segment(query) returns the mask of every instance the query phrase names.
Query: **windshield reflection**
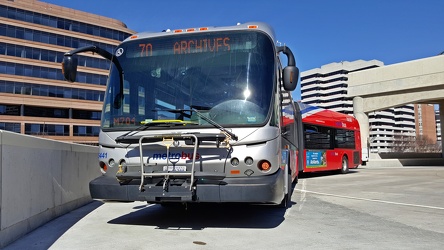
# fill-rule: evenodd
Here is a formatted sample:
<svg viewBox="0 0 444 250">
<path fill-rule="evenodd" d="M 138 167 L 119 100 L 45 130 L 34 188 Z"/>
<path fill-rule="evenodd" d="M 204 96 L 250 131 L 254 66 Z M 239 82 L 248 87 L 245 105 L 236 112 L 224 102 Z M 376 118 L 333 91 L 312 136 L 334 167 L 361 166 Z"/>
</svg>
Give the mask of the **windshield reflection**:
<svg viewBox="0 0 444 250">
<path fill-rule="evenodd" d="M 139 126 L 145 122 L 178 120 L 183 121 L 192 121 L 193 125 L 208 126 L 208 122 L 191 112 L 184 111 L 195 109 L 221 125 L 239 126 L 263 124 L 268 116 L 273 92 L 274 70 L 274 53 L 272 41 L 264 34 L 257 32 L 227 32 L 207 33 L 166 37 L 132 41 L 122 44 L 118 49 L 119 55 L 118 59 L 123 70 L 124 76 L 123 87 L 123 100 L 121 100 L 120 76 L 115 66 L 112 67 L 106 93 L 102 121 L 102 128 Z M 200 50 L 196 49 L 196 44 L 203 40 L 212 41 Z M 182 45 L 186 47 L 176 47 Z"/>
</svg>

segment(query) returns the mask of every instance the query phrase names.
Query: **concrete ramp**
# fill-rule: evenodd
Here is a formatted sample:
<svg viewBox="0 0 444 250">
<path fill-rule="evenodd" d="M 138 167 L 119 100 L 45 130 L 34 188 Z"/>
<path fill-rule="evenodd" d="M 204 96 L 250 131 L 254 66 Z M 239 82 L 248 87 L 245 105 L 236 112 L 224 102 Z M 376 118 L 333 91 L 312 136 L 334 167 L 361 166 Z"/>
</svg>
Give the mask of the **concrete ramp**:
<svg viewBox="0 0 444 250">
<path fill-rule="evenodd" d="M 55 218 L 79 207 L 91 201 L 89 193 L 89 181 L 100 175 L 98 164 L 98 147 L 67 143 L 8 132 L 0 130 L 0 249 L 29 232 Z"/>
</svg>

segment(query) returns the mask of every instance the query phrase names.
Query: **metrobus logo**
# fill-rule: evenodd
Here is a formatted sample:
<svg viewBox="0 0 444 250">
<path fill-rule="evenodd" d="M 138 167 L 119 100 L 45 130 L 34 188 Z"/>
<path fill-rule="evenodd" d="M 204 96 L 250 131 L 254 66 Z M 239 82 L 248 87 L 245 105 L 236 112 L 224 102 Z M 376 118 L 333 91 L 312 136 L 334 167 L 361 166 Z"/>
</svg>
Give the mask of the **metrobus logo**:
<svg viewBox="0 0 444 250">
<path fill-rule="evenodd" d="M 191 160 L 193 157 L 193 153 L 187 153 L 183 151 L 180 153 L 172 153 L 170 152 L 169 154 L 163 153 L 164 154 L 158 153 L 154 153 L 151 158 L 154 160 L 166 160 L 167 158 L 171 160 L 175 160 L 174 159 L 178 160 L 182 159 L 187 160 Z M 196 153 L 195 159 L 197 160 L 201 158 L 200 154 L 198 153 Z"/>
</svg>

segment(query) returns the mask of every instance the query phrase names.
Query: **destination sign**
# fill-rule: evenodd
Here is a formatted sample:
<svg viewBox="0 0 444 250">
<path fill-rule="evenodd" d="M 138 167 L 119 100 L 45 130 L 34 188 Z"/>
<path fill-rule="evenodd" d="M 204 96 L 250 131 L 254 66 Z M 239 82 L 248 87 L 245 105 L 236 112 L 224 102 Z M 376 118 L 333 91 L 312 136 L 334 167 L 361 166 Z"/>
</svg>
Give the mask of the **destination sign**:
<svg viewBox="0 0 444 250">
<path fill-rule="evenodd" d="M 257 36 L 258 35 L 253 33 L 245 34 L 222 32 L 223 33 L 206 34 L 195 34 L 187 36 L 173 36 L 135 40 L 122 45 L 121 51 L 126 51 L 123 53 L 127 58 L 148 57 L 163 55 L 181 55 L 203 53 L 213 53 L 228 52 L 233 50 L 240 50 L 244 49 L 249 50 L 255 47 Z"/>
<path fill-rule="evenodd" d="M 172 52 L 171 54 L 179 55 L 180 54 L 203 53 L 209 52 L 230 51 L 230 37 L 219 37 L 211 39 L 180 40 L 173 43 L 170 49 Z M 153 56 L 153 51 L 155 49 L 152 43 L 143 43 L 138 45 L 139 49 L 139 57 L 146 57 Z"/>
</svg>

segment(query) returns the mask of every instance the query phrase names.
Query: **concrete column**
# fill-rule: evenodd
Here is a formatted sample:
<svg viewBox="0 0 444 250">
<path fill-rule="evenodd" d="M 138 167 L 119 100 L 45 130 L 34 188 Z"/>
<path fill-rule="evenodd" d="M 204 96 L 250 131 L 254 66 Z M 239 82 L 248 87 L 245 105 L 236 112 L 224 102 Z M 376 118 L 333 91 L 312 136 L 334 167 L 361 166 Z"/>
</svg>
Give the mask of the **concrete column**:
<svg viewBox="0 0 444 250">
<path fill-rule="evenodd" d="M 443 118 L 444 120 L 444 102 L 440 102 L 439 104 L 440 120 L 441 136 L 441 148 L 443 145 L 443 136 L 444 122 Z M 444 150 L 442 150 L 442 158 L 444 158 Z"/>
<path fill-rule="evenodd" d="M 367 114 L 363 112 L 364 108 L 364 101 L 362 97 L 357 96 L 353 98 L 353 109 L 354 117 L 358 120 L 360 127 L 361 140 L 362 154 L 362 161 L 365 161 L 364 162 L 369 160 L 369 120 Z"/>
</svg>

